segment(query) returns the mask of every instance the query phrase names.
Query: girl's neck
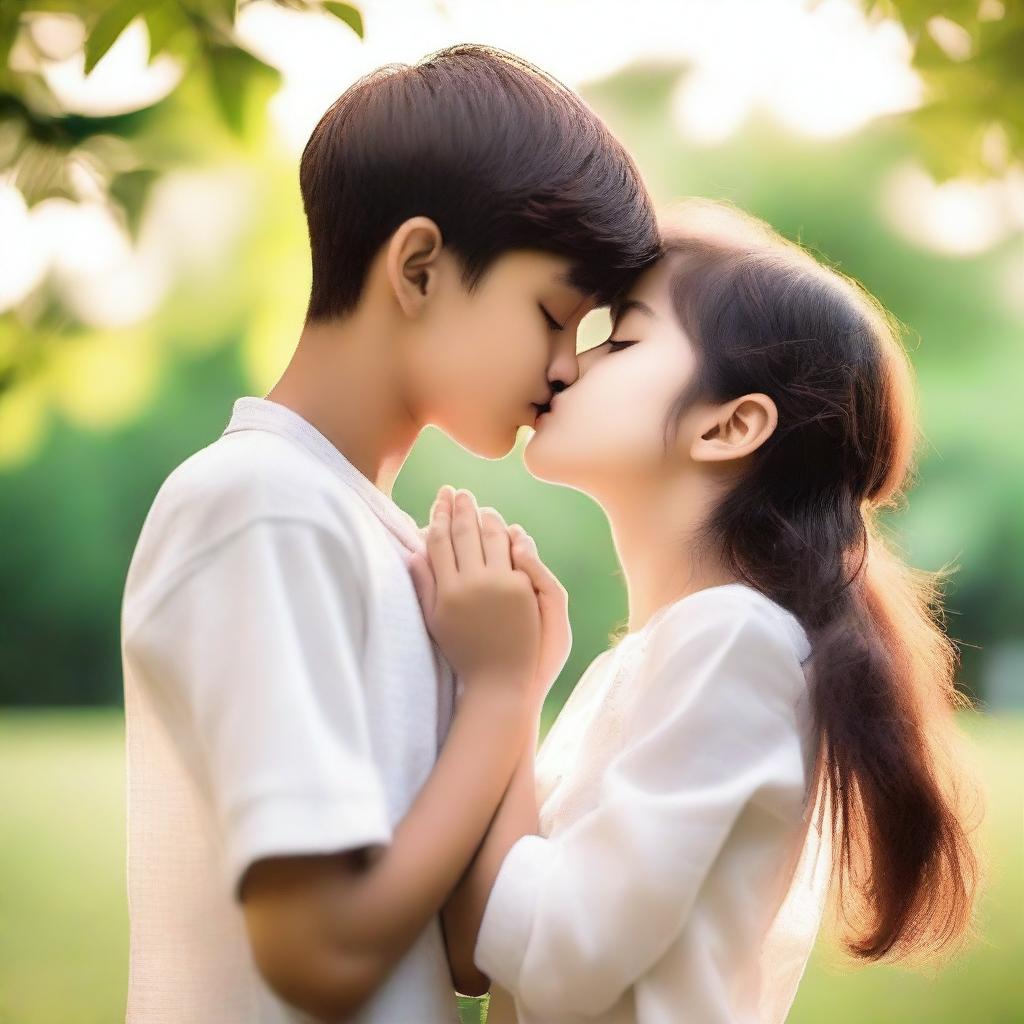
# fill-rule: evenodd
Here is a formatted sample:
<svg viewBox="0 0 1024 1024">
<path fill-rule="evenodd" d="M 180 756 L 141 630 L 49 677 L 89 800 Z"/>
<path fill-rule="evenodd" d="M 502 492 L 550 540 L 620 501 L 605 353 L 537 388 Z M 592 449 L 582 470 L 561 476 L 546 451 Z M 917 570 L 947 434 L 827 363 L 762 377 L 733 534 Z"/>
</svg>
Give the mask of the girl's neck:
<svg viewBox="0 0 1024 1024">
<path fill-rule="evenodd" d="M 601 503 L 609 520 L 614 543 L 627 583 L 630 633 L 640 630 L 660 608 L 692 593 L 714 586 L 735 582 L 737 577 L 728 573 L 718 559 L 705 550 L 698 550 L 693 538 L 709 509 L 709 494 L 691 481 L 662 481 L 652 485 L 631 486 L 613 497 L 602 496 Z"/>
</svg>

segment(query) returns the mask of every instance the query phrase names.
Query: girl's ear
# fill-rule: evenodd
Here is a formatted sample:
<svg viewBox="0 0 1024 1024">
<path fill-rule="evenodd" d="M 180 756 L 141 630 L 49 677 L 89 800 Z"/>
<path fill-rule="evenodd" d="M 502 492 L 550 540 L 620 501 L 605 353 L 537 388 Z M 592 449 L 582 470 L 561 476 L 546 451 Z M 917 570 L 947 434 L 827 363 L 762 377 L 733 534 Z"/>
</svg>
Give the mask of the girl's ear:
<svg viewBox="0 0 1024 1024">
<path fill-rule="evenodd" d="M 777 427 L 778 415 L 774 401 L 765 394 L 756 393 L 746 395 L 714 408 L 699 422 L 696 435 L 691 443 L 690 456 L 696 462 L 721 462 L 741 459 L 755 451 L 768 439 Z"/>
<path fill-rule="evenodd" d="M 434 221 L 427 217 L 417 216 L 404 221 L 394 232 L 388 242 L 385 265 L 388 282 L 402 311 L 409 317 L 417 316 L 436 287 L 438 272 L 438 262 L 443 249 L 443 241 L 440 229 Z"/>
</svg>

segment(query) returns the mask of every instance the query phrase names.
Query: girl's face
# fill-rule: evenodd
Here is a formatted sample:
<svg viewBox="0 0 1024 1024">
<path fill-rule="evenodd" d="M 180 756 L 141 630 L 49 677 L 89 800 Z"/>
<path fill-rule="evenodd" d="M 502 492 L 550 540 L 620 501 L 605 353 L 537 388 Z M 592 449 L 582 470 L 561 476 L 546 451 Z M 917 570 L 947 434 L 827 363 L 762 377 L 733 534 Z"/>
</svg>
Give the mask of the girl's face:
<svg viewBox="0 0 1024 1024">
<path fill-rule="evenodd" d="M 670 261 L 662 260 L 640 278 L 617 313 L 609 341 L 580 354 L 578 381 L 554 398 L 551 411 L 541 417 L 523 455 L 528 470 L 538 478 L 574 487 L 595 497 L 643 481 L 661 478 L 685 466 L 688 454 L 686 444 L 664 446 L 664 424 L 669 408 L 695 372 L 696 358 L 692 345 L 676 319 L 670 300 Z M 686 416 L 678 438 L 686 437 Z"/>
</svg>

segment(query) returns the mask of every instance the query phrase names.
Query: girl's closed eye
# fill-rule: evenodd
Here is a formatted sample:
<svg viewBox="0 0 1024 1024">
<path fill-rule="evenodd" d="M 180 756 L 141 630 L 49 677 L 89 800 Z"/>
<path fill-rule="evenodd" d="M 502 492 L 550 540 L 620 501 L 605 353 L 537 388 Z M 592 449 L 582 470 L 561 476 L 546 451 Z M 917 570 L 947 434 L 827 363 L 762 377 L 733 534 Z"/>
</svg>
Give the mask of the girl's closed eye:
<svg viewBox="0 0 1024 1024">
<path fill-rule="evenodd" d="M 637 341 L 633 340 L 621 340 L 609 339 L 603 344 L 608 345 L 609 353 L 612 353 L 623 350 L 637 344 Z"/>
</svg>

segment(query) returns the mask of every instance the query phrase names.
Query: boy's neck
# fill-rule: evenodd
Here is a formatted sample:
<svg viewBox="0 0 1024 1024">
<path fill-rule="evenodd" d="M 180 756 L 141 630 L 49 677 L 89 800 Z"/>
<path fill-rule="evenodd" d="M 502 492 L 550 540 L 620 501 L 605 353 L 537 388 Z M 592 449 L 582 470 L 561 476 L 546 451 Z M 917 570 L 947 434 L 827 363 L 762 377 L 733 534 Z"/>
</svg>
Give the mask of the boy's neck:
<svg viewBox="0 0 1024 1024">
<path fill-rule="evenodd" d="M 373 322 L 372 314 L 358 312 L 345 320 L 305 327 L 286 370 L 266 397 L 295 411 L 325 436 L 348 461 L 389 497 L 396 478 L 420 430 L 403 401 L 396 362 L 385 324 Z"/>
</svg>

